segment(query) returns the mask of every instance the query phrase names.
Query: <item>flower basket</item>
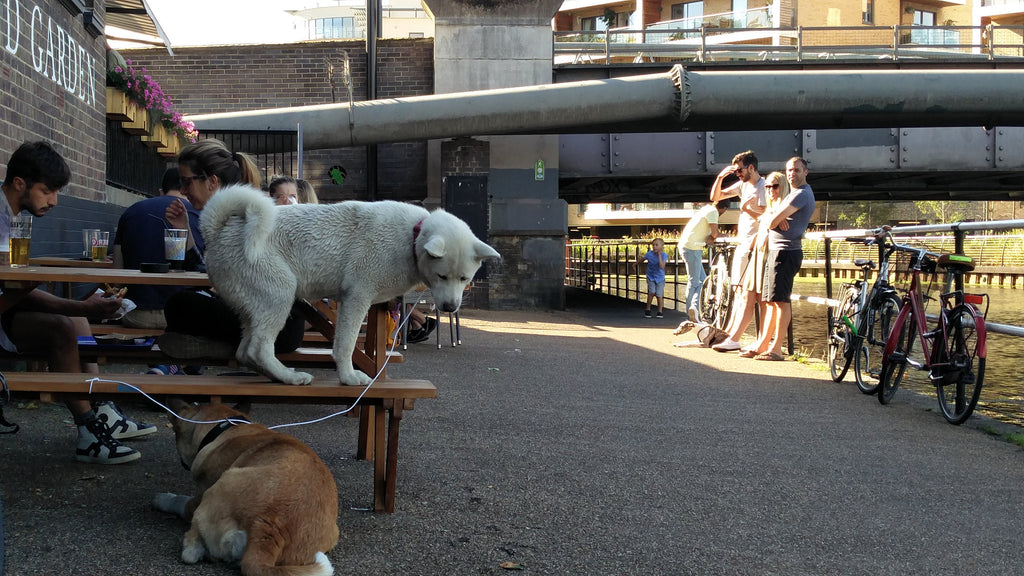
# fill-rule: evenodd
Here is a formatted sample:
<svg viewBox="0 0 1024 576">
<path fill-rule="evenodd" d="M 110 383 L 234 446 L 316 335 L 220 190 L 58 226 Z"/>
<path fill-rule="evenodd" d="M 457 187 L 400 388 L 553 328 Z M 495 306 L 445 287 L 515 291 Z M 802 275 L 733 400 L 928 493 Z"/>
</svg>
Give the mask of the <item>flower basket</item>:
<svg viewBox="0 0 1024 576">
<path fill-rule="evenodd" d="M 151 128 L 149 133 L 142 136 L 142 141 L 144 145 L 156 148 L 167 147 L 171 139 L 170 131 L 160 122 L 155 122 Z"/>
<path fill-rule="evenodd" d="M 126 132 L 137 135 L 144 135 L 149 134 L 149 124 L 148 111 L 145 109 L 134 105 L 135 111 L 134 119 L 129 122 L 121 122 L 122 129 Z"/>
<path fill-rule="evenodd" d="M 134 120 L 135 106 L 128 98 L 124 92 L 112 87 L 106 87 L 106 114 L 109 119 L 124 122 L 130 122 Z"/>
<path fill-rule="evenodd" d="M 175 134 L 171 134 L 171 138 L 166 146 L 158 148 L 157 151 L 160 155 L 167 157 L 175 157 L 179 154 L 181 147 L 181 139 Z"/>
</svg>

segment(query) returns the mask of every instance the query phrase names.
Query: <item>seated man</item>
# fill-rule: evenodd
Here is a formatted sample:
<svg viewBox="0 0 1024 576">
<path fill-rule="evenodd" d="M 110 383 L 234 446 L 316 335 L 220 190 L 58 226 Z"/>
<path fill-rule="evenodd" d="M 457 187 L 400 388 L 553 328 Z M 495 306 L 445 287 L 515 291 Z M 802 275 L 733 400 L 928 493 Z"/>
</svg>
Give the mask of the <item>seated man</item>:
<svg viewBox="0 0 1024 576">
<path fill-rule="evenodd" d="M 200 252 L 204 249 L 202 237 L 199 228 L 199 214 L 180 191 L 180 181 L 177 167 L 165 171 L 160 189 L 161 195 L 136 202 L 124 211 L 119 220 L 112 250 L 114 266 L 119 268 L 138 269 L 142 263 L 165 263 L 164 230 L 169 226 L 163 219 L 168 205 L 176 199 L 181 199 L 187 209 L 189 225 L 195 242 Z M 124 317 L 121 322 L 126 326 L 138 328 L 152 328 L 162 330 L 166 328 L 164 309 L 167 300 L 171 295 L 185 288 L 177 286 L 132 285 L 128 287 L 127 297 L 138 306 Z"/>
<path fill-rule="evenodd" d="M 77 336 L 90 334 L 86 317 L 104 318 L 114 315 L 120 307 L 121 298 L 107 298 L 95 293 L 83 301 L 60 298 L 36 288 L 0 316 L 0 345 L 8 352 L 46 356 L 51 372 L 99 372 L 95 364 L 80 364 Z M 70 180 L 70 170 L 66 162 L 47 142 L 28 142 L 21 145 L 10 158 L 2 188 L 4 196 L 0 213 L 0 243 L 8 243 L 11 217 L 25 210 L 40 218 L 57 205 L 57 193 Z M 118 464 L 138 459 L 142 455 L 137 451 L 121 444 L 119 440 L 147 435 L 156 432 L 156 426 L 137 423 L 129 419 L 111 402 L 99 403 L 94 408 L 86 398 L 66 401 L 78 429 L 76 459 L 80 461 L 107 464 Z"/>
</svg>

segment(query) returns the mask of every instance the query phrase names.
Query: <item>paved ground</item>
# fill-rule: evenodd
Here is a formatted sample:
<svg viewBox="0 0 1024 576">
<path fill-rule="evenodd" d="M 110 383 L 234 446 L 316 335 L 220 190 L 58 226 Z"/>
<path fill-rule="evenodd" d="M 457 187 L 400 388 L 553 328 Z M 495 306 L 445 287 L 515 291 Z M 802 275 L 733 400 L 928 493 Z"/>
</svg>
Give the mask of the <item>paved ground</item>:
<svg viewBox="0 0 1024 576">
<path fill-rule="evenodd" d="M 572 296 L 567 312 L 465 312 L 462 347 L 411 346 L 405 363 L 391 368 L 393 376 L 429 378 L 439 386 L 439 399 L 421 402 L 404 419 L 396 514 L 370 514 L 372 463 L 353 460 L 357 420 L 344 418 L 293 430 L 316 449 L 335 473 L 341 496 L 341 543 L 329 554 L 339 574 L 381 575 L 500 574 L 502 562 L 514 562 L 532 574 L 872 574 L 1023 574 L 1024 554 L 1020 541 L 1024 520 L 1024 450 L 981 431 L 981 419 L 961 428 L 946 424 L 932 401 L 920 402 L 903 392 L 886 408 L 848 384 L 834 385 L 820 365 L 757 362 L 698 348 L 673 348 L 671 330 L 681 319 L 643 320 L 638 305 Z M 71 452 L 74 432 L 62 407 L 9 410 L 23 431 L 0 439 L 8 575 L 168 576 L 232 575 L 238 570 L 216 565 L 185 566 L 178 559 L 183 523 L 149 508 L 151 496 L 158 491 L 188 492 L 191 482 L 175 457 L 170 430 L 137 444 L 144 460 L 117 468 L 75 464 Z M 329 408 L 258 405 L 254 416 L 267 424 L 327 415 Z M 167 419 L 142 403 L 129 403 L 130 412 L 164 426 Z"/>
</svg>

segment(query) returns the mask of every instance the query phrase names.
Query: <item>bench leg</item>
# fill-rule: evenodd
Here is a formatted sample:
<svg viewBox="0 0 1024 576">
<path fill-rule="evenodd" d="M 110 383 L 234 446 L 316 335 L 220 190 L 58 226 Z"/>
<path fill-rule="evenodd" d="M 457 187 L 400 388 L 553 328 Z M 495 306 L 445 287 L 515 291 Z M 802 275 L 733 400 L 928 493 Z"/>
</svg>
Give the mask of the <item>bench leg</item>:
<svg viewBox="0 0 1024 576">
<path fill-rule="evenodd" d="M 385 434 L 386 430 L 385 415 L 386 410 L 383 408 L 376 411 L 374 422 L 374 508 L 375 512 L 388 512 L 386 505 L 387 471 L 387 462 L 385 453 L 386 445 Z"/>
<path fill-rule="evenodd" d="M 357 459 L 362 460 L 372 459 L 374 454 L 374 434 L 371 434 L 371 428 L 375 419 L 375 407 L 371 405 L 364 405 L 359 406 L 359 431 L 357 445 Z"/>
<path fill-rule="evenodd" d="M 404 404 L 402 400 L 396 401 L 392 400 L 387 403 L 388 418 L 385 441 L 385 426 L 383 410 L 378 412 L 376 430 L 377 439 L 375 469 L 375 488 L 374 492 L 375 508 L 377 512 L 393 513 L 395 506 L 397 475 L 397 460 L 400 426 Z"/>
</svg>

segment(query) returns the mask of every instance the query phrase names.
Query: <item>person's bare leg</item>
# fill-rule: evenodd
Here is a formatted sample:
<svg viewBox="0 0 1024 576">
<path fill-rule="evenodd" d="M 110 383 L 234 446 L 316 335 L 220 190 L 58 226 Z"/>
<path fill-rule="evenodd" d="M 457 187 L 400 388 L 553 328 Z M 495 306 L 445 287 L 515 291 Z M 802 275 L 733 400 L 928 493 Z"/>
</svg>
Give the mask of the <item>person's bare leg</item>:
<svg viewBox="0 0 1024 576">
<path fill-rule="evenodd" d="M 737 313 L 733 315 L 733 322 L 729 330 L 729 338 L 738 343 L 746 331 L 753 317 L 754 309 L 758 301 L 756 292 L 747 291 L 740 289 L 743 306 L 740 308 L 733 308 Z"/>
<path fill-rule="evenodd" d="M 792 316 L 791 303 L 787 302 L 776 303 L 778 307 L 777 319 L 773 328 L 773 333 L 769 352 L 782 356 L 782 345 L 785 335 L 784 333 L 788 327 Z"/>
<path fill-rule="evenodd" d="M 766 352 L 770 349 L 771 336 L 773 333 L 773 325 L 777 313 L 775 303 L 768 302 L 763 317 L 762 329 L 754 348 L 758 354 Z"/>
</svg>

